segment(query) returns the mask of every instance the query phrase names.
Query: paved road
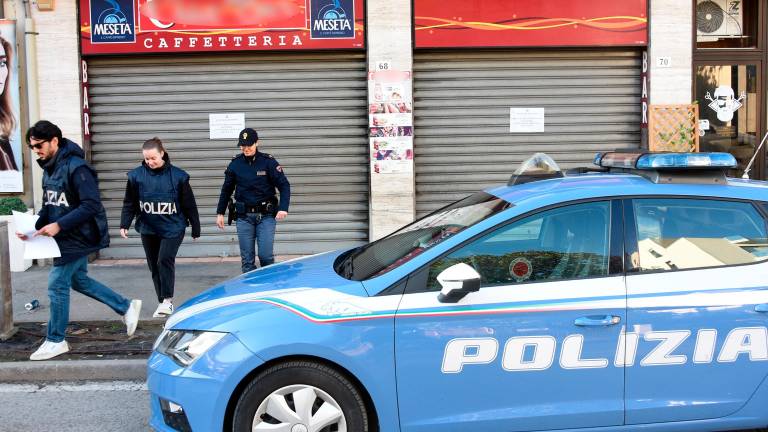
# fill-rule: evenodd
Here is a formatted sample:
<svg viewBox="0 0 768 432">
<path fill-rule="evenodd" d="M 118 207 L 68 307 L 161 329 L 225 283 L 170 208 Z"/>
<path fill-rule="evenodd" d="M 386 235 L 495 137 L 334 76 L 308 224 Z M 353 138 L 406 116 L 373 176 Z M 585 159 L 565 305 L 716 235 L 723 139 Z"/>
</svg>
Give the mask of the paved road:
<svg viewBox="0 0 768 432">
<path fill-rule="evenodd" d="M 148 393 L 145 382 L 84 382 L 80 383 L 5 384 L 0 384 L 0 432 L 46 432 L 50 431 L 65 432 L 97 432 L 110 431 L 135 432 L 151 430 L 148 425 L 149 412 Z"/>
</svg>

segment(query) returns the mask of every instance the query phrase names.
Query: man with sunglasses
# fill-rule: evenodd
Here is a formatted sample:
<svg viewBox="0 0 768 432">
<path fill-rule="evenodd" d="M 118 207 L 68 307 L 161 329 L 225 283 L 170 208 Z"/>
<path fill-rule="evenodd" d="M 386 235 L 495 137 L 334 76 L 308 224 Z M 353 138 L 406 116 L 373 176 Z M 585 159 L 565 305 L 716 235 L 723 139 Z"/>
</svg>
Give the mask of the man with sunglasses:
<svg viewBox="0 0 768 432">
<path fill-rule="evenodd" d="M 244 273 L 255 269 L 255 243 L 258 243 L 259 262 L 262 267 L 274 263 L 274 241 L 276 221 L 282 220 L 287 216 L 290 199 L 290 185 L 280 165 L 270 154 L 258 152 L 258 134 L 253 128 L 245 128 L 239 133 L 238 142 L 241 153 L 232 159 L 225 172 L 225 178 L 217 208 L 217 227 L 224 230 L 224 214 L 233 191 L 235 192 L 235 207 L 237 215 L 237 229 L 241 258 L 241 268 Z M 276 195 L 276 188 L 280 192 L 279 204 Z"/>
<path fill-rule="evenodd" d="M 26 138 L 28 145 L 38 157 L 37 161 L 43 170 L 43 205 L 39 213 L 35 236 L 49 236 L 54 238 L 61 252 L 61 257 L 55 259 L 48 279 L 48 293 L 50 301 L 50 314 L 45 342 L 31 355 L 30 360 L 46 360 L 68 352 L 69 347 L 65 339 L 65 333 L 69 320 L 70 288 L 103 303 L 122 316 L 126 324 L 128 336 L 132 336 L 137 326 L 142 300 L 129 300 L 87 275 L 88 255 L 109 246 L 106 212 L 100 200 L 95 171 L 84 161 L 84 153 L 78 145 L 62 136 L 61 130 L 50 121 L 40 120 L 27 131 Z M 22 240 L 27 240 L 27 236 L 17 233 Z"/>
</svg>

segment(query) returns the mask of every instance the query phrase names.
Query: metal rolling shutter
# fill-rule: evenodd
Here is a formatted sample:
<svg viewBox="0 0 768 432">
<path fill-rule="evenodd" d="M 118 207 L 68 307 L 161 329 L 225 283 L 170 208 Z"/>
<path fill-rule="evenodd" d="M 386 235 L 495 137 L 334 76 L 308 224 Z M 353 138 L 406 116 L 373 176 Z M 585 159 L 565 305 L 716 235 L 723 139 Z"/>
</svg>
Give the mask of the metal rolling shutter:
<svg viewBox="0 0 768 432">
<path fill-rule="evenodd" d="M 143 257 L 144 253 L 137 232 L 126 241 L 119 236 L 119 220 L 127 172 L 141 162 L 140 146 L 145 140 L 157 135 L 165 143 L 173 163 L 189 173 L 201 216 L 202 236 L 196 243 L 187 237 L 178 256 L 231 256 L 240 254 L 234 224 L 223 232 L 215 228 L 215 210 L 226 165 L 239 152 L 235 139 L 209 141 L 209 113 L 244 112 L 247 125 L 259 131 L 260 149 L 275 156 L 284 168 L 293 189 L 289 217 L 277 226 L 275 254 L 307 254 L 364 243 L 368 237 L 368 165 L 366 129 L 366 70 L 364 53 L 250 53 L 246 55 L 226 54 L 221 55 L 125 58 L 94 58 L 89 61 L 90 104 L 92 119 L 92 161 L 99 175 L 101 195 L 109 216 L 112 245 L 100 255 L 109 258 Z"/>
<path fill-rule="evenodd" d="M 505 183 L 520 163 L 535 152 L 546 152 L 564 168 L 590 164 L 596 151 L 640 147 L 640 127 L 641 57 L 637 50 L 605 50 L 596 51 L 469 51 L 416 52 L 414 59 L 414 119 L 415 131 L 414 154 L 416 177 L 416 208 L 418 217 L 489 185 Z M 545 133 L 509 133 L 510 107 L 545 107 Z"/>
</svg>

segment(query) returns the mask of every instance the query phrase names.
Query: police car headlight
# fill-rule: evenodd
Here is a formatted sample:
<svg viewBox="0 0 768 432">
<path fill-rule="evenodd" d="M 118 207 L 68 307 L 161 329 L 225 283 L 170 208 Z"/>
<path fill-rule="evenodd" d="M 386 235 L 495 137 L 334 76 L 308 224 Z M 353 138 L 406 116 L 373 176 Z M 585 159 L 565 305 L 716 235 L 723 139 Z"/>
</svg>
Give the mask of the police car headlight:
<svg viewBox="0 0 768 432">
<path fill-rule="evenodd" d="M 166 355 L 182 367 L 187 367 L 224 337 L 227 333 L 200 331 L 178 330 L 164 330 L 158 339 L 155 343 L 154 349 L 161 353 Z"/>
</svg>

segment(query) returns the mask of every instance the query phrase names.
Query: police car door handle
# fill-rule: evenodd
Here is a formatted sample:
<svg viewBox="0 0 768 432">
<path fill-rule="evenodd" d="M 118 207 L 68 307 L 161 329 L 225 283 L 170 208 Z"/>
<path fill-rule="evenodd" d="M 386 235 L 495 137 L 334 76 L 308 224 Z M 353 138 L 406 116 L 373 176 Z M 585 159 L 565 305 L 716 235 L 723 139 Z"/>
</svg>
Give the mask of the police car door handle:
<svg viewBox="0 0 768 432">
<path fill-rule="evenodd" d="M 573 322 L 577 326 L 609 326 L 618 324 L 622 319 L 618 316 L 608 315 L 599 315 L 595 316 L 587 316 L 578 318 Z"/>
<path fill-rule="evenodd" d="M 764 303 L 762 304 L 757 304 L 754 309 L 757 312 L 765 313 L 768 312 L 768 303 Z"/>
</svg>

